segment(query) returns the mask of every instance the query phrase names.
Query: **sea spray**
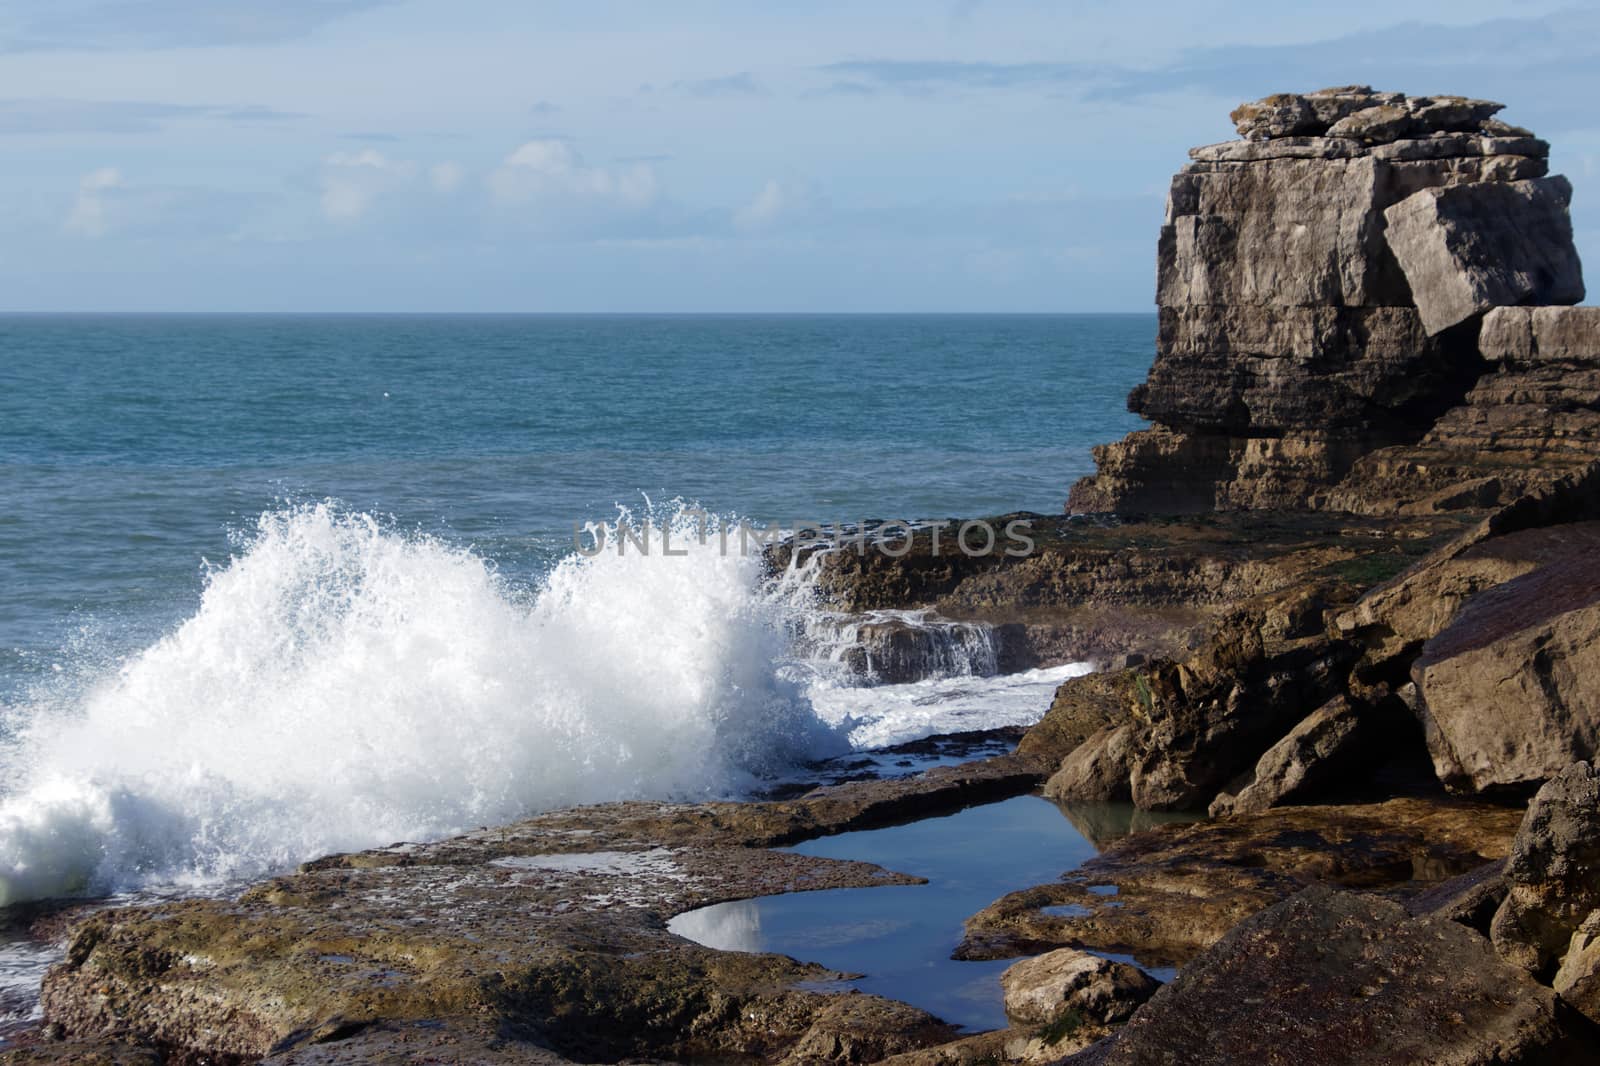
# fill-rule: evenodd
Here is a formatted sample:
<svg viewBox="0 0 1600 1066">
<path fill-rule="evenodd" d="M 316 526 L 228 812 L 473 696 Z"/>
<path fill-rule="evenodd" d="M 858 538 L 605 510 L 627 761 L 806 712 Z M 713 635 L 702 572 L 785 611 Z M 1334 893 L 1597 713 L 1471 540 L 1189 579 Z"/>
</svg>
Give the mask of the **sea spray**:
<svg viewBox="0 0 1600 1066">
<path fill-rule="evenodd" d="M 518 595 L 474 553 L 324 504 L 269 511 L 238 555 L 209 573 L 198 611 L 171 634 L 90 684 L 40 694 L 8 712 L 13 734 L 0 757 L 7 795 L 0 802 L 0 902 L 256 875 L 326 853 L 438 836 L 562 805 L 635 797 L 691 797 L 735 792 L 758 775 L 843 750 L 842 729 L 821 723 L 797 683 L 781 676 L 787 616 L 803 596 L 793 584 L 763 582 L 761 558 L 721 553 L 678 531 L 686 556 L 611 552 L 562 560 L 534 593 Z"/>
</svg>

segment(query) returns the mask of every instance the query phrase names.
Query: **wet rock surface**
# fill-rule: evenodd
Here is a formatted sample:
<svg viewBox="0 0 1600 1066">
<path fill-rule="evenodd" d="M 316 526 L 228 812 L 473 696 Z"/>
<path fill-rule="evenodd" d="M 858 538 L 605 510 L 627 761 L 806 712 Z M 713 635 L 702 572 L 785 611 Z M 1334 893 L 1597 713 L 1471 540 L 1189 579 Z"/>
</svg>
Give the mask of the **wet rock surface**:
<svg viewBox="0 0 1600 1066">
<path fill-rule="evenodd" d="M 913 880 L 872 866 L 767 850 L 769 844 L 957 807 L 998 788 L 1023 792 L 1040 778 L 1011 758 L 899 780 L 834 787 L 794 801 L 697 805 L 620 804 L 562 812 L 436 844 L 399 846 L 309 863 L 303 872 L 264 883 L 233 900 L 195 900 L 97 913 L 73 931 L 66 960 L 47 977 L 43 1003 L 53 1029 L 63 1037 L 178 1049 L 219 1059 L 313 1062 L 363 1061 L 401 1049 L 513 1060 L 517 1054 L 590 1062 L 713 1055 L 753 1061 L 869 1061 L 956 1038 L 951 1028 L 904 1004 L 817 987 L 842 976 L 781 957 L 711 951 L 666 932 L 668 916 L 715 902 L 777 892 L 909 883 Z"/>
<path fill-rule="evenodd" d="M 1241 920 L 1309 886 L 1322 884 L 1409 897 L 1507 854 L 1521 817 L 1519 810 L 1453 800 L 1410 798 L 1376 804 L 1287 808 L 1215 822 L 1160 827 L 1125 838 L 1055 884 L 1036 886 L 1005 896 L 969 920 L 959 955 L 970 958 L 1006 958 L 1063 946 L 1130 954 L 1146 965 L 1183 964 L 1214 943 Z"/>
</svg>

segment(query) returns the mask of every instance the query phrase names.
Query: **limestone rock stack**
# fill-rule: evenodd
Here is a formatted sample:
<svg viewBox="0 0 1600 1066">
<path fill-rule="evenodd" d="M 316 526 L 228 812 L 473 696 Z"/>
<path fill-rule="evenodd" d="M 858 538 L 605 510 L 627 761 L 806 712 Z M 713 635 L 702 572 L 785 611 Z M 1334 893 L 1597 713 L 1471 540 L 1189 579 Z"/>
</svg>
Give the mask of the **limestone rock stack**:
<svg viewBox="0 0 1600 1066">
<path fill-rule="evenodd" d="M 1560 451 L 1600 458 L 1599 391 L 1588 380 L 1568 387 L 1514 344 L 1515 323 L 1506 322 L 1488 351 L 1479 342 L 1483 316 L 1495 306 L 1575 304 L 1584 294 L 1568 213 L 1570 185 L 1547 174 L 1548 144 L 1494 117 L 1502 105 L 1459 97 L 1412 97 L 1353 86 L 1244 104 L 1232 114 L 1243 140 L 1198 148 L 1172 182 L 1158 253 L 1156 362 L 1128 405 L 1154 425 L 1095 451 L 1099 473 L 1072 488 L 1069 511 L 1182 513 L 1245 508 L 1326 508 L 1374 513 L 1485 505 L 1524 488 L 1525 478 L 1493 479 L 1477 452 L 1500 447 L 1500 430 L 1524 452 L 1552 420 L 1570 432 Z M 1560 322 L 1545 315 L 1545 331 L 1561 334 L 1562 365 L 1600 366 L 1600 334 L 1589 321 Z M 1547 400 L 1573 417 L 1551 417 Z M 1529 409 L 1506 413 L 1506 401 Z"/>
</svg>

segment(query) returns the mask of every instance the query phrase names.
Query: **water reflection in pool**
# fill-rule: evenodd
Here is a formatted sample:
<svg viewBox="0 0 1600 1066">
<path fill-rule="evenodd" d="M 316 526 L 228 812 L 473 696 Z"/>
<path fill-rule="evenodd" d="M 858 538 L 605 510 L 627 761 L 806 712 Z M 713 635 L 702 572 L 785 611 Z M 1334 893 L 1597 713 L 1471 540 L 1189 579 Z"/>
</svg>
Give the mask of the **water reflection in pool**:
<svg viewBox="0 0 1600 1066">
<path fill-rule="evenodd" d="M 927 878 L 930 884 L 807 892 L 722 904 L 678 916 L 669 925 L 674 933 L 721 950 L 777 952 L 864 977 L 854 983 L 861 990 L 907 1001 L 957 1025 L 976 1030 L 1005 1026 L 998 976 L 1014 961 L 956 962 L 949 957 L 962 937 L 962 921 L 1009 891 L 1058 879 L 1131 828 L 1149 824 L 1149 816 L 1121 806 L 1074 807 L 1068 812 L 1041 798 L 1026 796 L 909 824 L 818 839 L 789 849 L 802 854 L 873 862 L 893 870 Z"/>
</svg>

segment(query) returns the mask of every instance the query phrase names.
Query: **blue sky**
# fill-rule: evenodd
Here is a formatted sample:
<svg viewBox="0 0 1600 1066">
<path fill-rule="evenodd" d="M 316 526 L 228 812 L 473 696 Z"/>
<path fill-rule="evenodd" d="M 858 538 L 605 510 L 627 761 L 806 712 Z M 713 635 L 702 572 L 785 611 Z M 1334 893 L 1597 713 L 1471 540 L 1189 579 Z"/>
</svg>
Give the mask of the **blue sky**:
<svg viewBox="0 0 1600 1066">
<path fill-rule="evenodd" d="M 1145 311 L 1153 298 L 1153 255 L 1167 181 L 1191 145 L 1231 138 L 1227 113 L 1240 99 L 1356 81 L 1416 93 L 1463 93 L 1506 101 L 1506 116 L 1552 141 L 1554 168 L 1572 177 L 1580 246 L 1600 282 L 1600 5 L 1352 0 L 1336 7 L 1249 2 L 1120 3 L 959 0 L 790 2 L 685 0 L 5 0 L 0 26 L 0 310 L 900 310 Z"/>
</svg>

